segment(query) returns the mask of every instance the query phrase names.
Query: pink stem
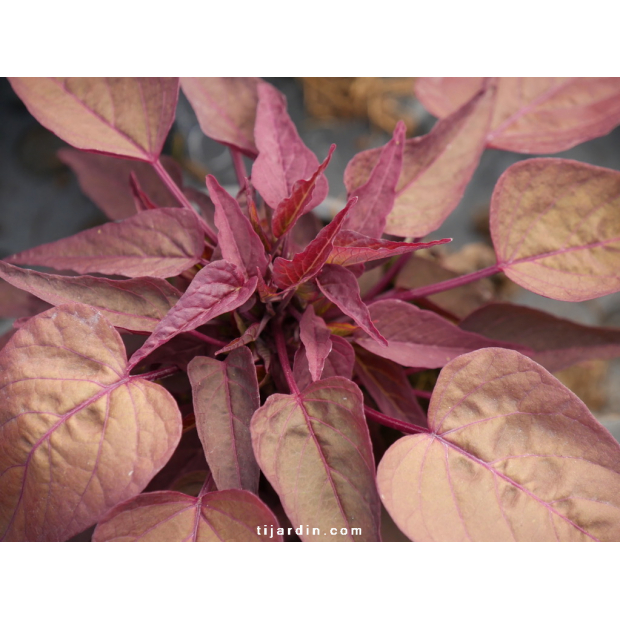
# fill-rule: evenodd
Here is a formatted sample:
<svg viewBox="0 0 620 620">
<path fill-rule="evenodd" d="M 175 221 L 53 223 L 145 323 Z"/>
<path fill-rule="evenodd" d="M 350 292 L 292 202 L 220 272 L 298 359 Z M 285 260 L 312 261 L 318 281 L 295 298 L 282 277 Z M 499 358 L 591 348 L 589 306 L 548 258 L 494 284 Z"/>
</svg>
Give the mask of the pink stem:
<svg viewBox="0 0 620 620">
<path fill-rule="evenodd" d="M 153 381 L 165 378 L 179 372 L 179 369 L 176 367 L 169 367 L 138 375 L 132 375 L 131 378 L 134 379 L 138 378 L 146 380 Z"/>
<path fill-rule="evenodd" d="M 475 272 L 430 285 L 407 291 L 391 291 L 379 299 L 397 299 L 407 301 L 421 297 L 425 297 L 456 288 L 496 274 L 502 271 L 500 266 L 498 264 L 485 268 Z"/>
<path fill-rule="evenodd" d="M 430 400 L 431 396 L 432 396 L 432 392 L 427 391 L 418 389 L 412 388 L 412 392 L 417 396 L 424 399 L 429 400 Z"/>
<path fill-rule="evenodd" d="M 387 416 L 365 405 L 364 406 L 364 414 L 370 419 L 380 424 L 400 431 L 407 434 L 426 433 L 430 432 L 428 428 L 422 427 Z"/>
<path fill-rule="evenodd" d="M 300 396 L 300 391 L 295 381 L 288 357 L 284 336 L 281 323 L 279 322 L 274 324 L 274 328 L 273 328 L 278 356 L 288 384 L 291 393 L 297 396 Z"/>
<path fill-rule="evenodd" d="M 201 333 L 196 330 L 192 330 L 187 332 L 193 336 L 207 343 L 222 347 L 227 346 L 229 343 L 216 339 Z"/>
<path fill-rule="evenodd" d="M 189 200 L 167 172 L 159 159 L 151 163 L 151 164 L 158 175 L 183 208 L 190 209 L 194 214 L 195 212 Z M 204 232 L 211 241 L 216 242 L 217 240 L 217 235 L 205 220 L 200 217 L 196 214 Z"/>
<path fill-rule="evenodd" d="M 237 148 L 230 146 L 229 150 L 231 154 L 233 164 L 239 185 L 241 190 L 246 186 L 246 181 L 247 173 L 242 153 Z"/>
</svg>

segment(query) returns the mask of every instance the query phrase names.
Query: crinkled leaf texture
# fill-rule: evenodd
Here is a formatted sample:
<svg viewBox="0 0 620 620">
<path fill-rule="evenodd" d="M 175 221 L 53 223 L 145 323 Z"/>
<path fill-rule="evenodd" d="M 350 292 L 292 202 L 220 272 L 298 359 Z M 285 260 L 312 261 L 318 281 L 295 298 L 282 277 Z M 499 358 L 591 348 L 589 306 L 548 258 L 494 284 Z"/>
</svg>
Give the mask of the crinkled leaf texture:
<svg viewBox="0 0 620 620">
<path fill-rule="evenodd" d="M 151 162 L 157 161 L 173 121 L 178 97 L 179 78 L 90 78 L 80 77 L 58 78 L 29 78 L 9 78 L 12 87 L 34 117 L 42 124 L 70 144 L 80 149 L 101 152 Z"/>
<path fill-rule="evenodd" d="M 378 468 L 378 484 L 383 502 L 400 529 L 414 541 L 620 541 L 620 447 L 606 429 L 600 425 L 580 400 L 542 367 L 516 352 L 497 348 L 489 348 L 461 356 L 442 370 L 430 403 L 428 417 L 430 432 L 403 437 L 387 450 Z"/>
<path fill-rule="evenodd" d="M 125 349 L 118 333 L 99 311 L 81 304 L 68 304 L 51 309 L 29 321 L 0 352 L 0 492 L 0 539 L 30 541 L 65 540 L 91 526 L 113 506 L 141 492 L 172 455 L 181 437 L 181 416 L 175 400 L 161 387 L 127 373 Z"/>
<path fill-rule="evenodd" d="M 563 301 L 583 301 L 620 291 L 620 172 L 574 161 L 550 158 L 526 160 L 513 165 L 500 177 L 493 194 L 491 205 L 490 228 L 499 266 L 510 279 L 535 293 Z"/>
<path fill-rule="evenodd" d="M 192 387 L 194 410 L 198 432 L 214 480 L 218 489 L 242 489 L 258 493 L 259 468 L 254 457 L 249 427 L 251 418 L 260 405 L 259 387 L 251 351 L 245 345 L 232 351 L 224 362 L 207 357 L 196 357 L 188 365 L 188 374 Z"/>
<path fill-rule="evenodd" d="M 191 210 L 172 208 L 163 208 L 141 212 L 120 222 L 108 223 L 61 240 L 39 246 L 11 256 L 4 260 L 12 263 L 43 266 L 61 270 L 71 270 L 78 273 L 100 273 L 108 275 L 169 277 L 175 276 L 191 267 L 201 258 L 204 248 L 204 236 L 200 229 L 197 215 Z"/>
<path fill-rule="evenodd" d="M 524 153 L 541 154 L 554 153 L 568 149 L 578 144 L 606 134 L 620 122 L 620 77 L 595 78 L 503 77 L 495 78 L 497 94 L 490 131 L 487 140 L 490 147 Z M 449 115 L 468 101 L 480 88 L 485 78 L 418 78 L 415 88 L 416 94 L 425 107 L 436 116 L 443 117 Z"/>
<path fill-rule="evenodd" d="M 135 203 L 130 188 L 130 174 L 134 174 L 142 189 L 158 207 L 178 207 L 179 203 L 162 181 L 151 165 L 141 161 L 121 159 L 100 154 L 65 148 L 58 152 L 59 158 L 73 170 L 77 176 L 82 191 L 112 220 L 124 219 L 136 213 Z M 182 186 L 182 172 L 178 164 L 170 158 L 161 157 L 162 164 L 178 186 Z"/>
<path fill-rule="evenodd" d="M 158 491 L 140 495 L 127 501 L 110 511 L 98 525 L 93 536 L 93 542 L 282 542 L 282 536 L 275 533 L 279 525 L 274 515 L 260 499 L 251 493 L 239 490 L 228 490 L 201 494 L 196 497 L 173 491 Z"/>
<path fill-rule="evenodd" d="M 97 308 L 114 326 L 136 331 L 152 331 L 160 321 L 180 298 L 181 293 L 164 279 L 148 277 L 134 278 L 127 280 L 113 280 L 90 276 L 64 276 L 42 273 L 22 268 L 0 261 L 0 278 L 28 292 L 53 305 L 75 302 L 81 303 Z"/>
<path fill-rule="evenodd" d="M 278 494 L 286 513 L 294 527 L 305 526 L 301 538 L 305 541 L 375 541 L 379 539 L 380 507 L 375 482 L 375 469 L 372 448 L 363 410 L 363 397 L 357 385 L 341 376 L 314 382 L 298 395 L 273 394 L 255 414 L 250 425 L 254 450 L 261 469 Z M 338 528 L 338 534 L 333 536 L 328 534 L 331 528 Z M 345 527 L 347 534 L 340 532 Z"/>
<path fill-rule="evenodd" d="M 254 77 L 183 77 L 181 81 L 181 86 L 193 108 L 203 133 L 216 141 L 237 148 L 250 157 L 255 157 L 258 153 L 254 140 L 254 126 L 258 101 L 257 86 L 263 81 Z"/>
<path fill-rule="evenodd" d="M 433 312 L 422 310 L 411 304 L 397 300 L 376 301 L 369 306 L 370 316 L 375 326 L 389 344 L 385 347 L 361 332 L 355 335 L 357 344 L 377 355 L 408 367 L 431 368 L 441 368 L 456 357 L 480 348 L 503 346 L 510 348 L 516 348 L 528 354 L 533 352 L 527 347 L 493 340 L 463 330 Z"/>
<path fill-rule="evenodd" d="M 493 88 L 488 88 L 450 116 L 438 122 L 429 134 L 405 141 L 402 168 L 396 189 L 395 205 L 387 217 L 385 232 L 399 236 L 423 237 L 438 228 L 458 204 L 483 152 L 490 121 L 495 92 Z M 357 187 L 369 179 L 373 168 L 390 144 L 384 147 L 362 152 L 355 156 L 346 168 L 344 179 L 349 195 L 354 195 Z"/>
<path fill-rule="evenodd" d="M 209 264 L 199 271 L 179 301 L 162 320 L 141 348 L 133 354 L 129 362 L 129 367 L 132 368 L 154 350 L 180 333 L 193 330 L 224 313 L 234 310 L 244 304 L 256 290 L 257 277 L 247 280 L 238 268 L 223 259 Z"/>
<path fill-rule="evenodd" d="M 284 200 L 290 196 L 296 183 L 301 180 L 309 179 L 319 166 L 318 160 L 312 151 L 305 146 L 287 112 L 286 98 L 276 88 L 266 83 L 261 83 L 257 89 L 259 99 L 254 134 L 259 153 L 252 169 L 252 183 L 270 207 L 274 209 Z M 304 207 L 307 212 L 321 203 L 328 194 L 328 181 L 322 173 L 317 180 L 311 201 Z"/>
<path fill-rule="evenodd" d="M 582 325 L 530 308 L 507 303 L 493 303 L 478 309 L 463 320 L 459 325 L 462 329 L 480 334 L 490 338 L 519 344 L 530 347 L 534 352 L 532 358 L 552 373 L 581 362 L 594 359 L 610 359 L 620 356 L 620 330 Z"/>
</svg>

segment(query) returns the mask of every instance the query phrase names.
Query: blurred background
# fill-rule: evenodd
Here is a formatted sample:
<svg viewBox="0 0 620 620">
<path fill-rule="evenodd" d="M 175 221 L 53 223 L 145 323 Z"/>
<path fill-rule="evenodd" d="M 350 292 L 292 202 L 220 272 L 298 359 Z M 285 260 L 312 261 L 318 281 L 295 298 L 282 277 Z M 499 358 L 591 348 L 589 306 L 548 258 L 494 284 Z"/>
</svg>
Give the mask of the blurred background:
<svg viewBox="0 0 620 620">
<path fill-rule="evenodd" d="M 74 175 L 55 154 L 65 143 L 37 123 L 14 93 L 8 81 L 0 80 L 0 257 L 59 239 L 107 221 L 104 215 L 81 191 Z M 414 78 L 265 78 L 287 95 L 289 112 L 303 140 L 322 161 L 332 143 L 338 146 L 326 172 L 330 186 L 329 197 L 316 211 L 326 222 L 345 204 L 346 192 L 342 179 L 345 166 L 358 151 L 385 145 L 398 119 L 405 120 L 409 137 L 427 133 L 436 121 L 413 96 Z M 453 270 L 464 273 L 493 264 L 495 259 L 488 231 L 489 202 L 496 181 L 508 166 L 529 156 L 487 149 L 459 206 L 439 229 L 427 238 L 453 237 L 455 241 L 426 256 Z M 181 163 L 187 184 L 203 190 L 205 174 L 214 174 L 222 184 L 235 192 L 237 184 L 228 149 L 203 135 L 193 111 L 181 91 L 175 121 L 163 151 Z M 587 362 L 560 372 L 556 375 L 577 394 L 620 441 L 620 360 Z M 620 328 L 620 293 L 581 303 L 568 303 L 548 299 L 521 289 L 499 275 L 490 284 L 499 299 L 537 308 L 583 324 Z M 571 159 L 620 170 L 620 127 L 609 134 L 553 156 Z M 0 318 L 0 335 L 11 327 L 12 318 Z M 0 281 L 0 312 L 8 292 Z"/>
</svg>

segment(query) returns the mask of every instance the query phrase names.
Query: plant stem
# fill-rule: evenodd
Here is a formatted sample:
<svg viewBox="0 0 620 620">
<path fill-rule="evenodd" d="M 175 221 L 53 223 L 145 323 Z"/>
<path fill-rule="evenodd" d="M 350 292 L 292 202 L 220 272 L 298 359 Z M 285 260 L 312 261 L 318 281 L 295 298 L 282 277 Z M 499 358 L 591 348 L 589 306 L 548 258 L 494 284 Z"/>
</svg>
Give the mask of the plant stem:
<svg viewBox="0 0 620 620">
<path fill-rule="evenodd" d="M 236 148 L 231 146 L 229 149 L 231 156 L 236 175 L 239 185 L 240 189 L 244 188 L 246 184 L 247 173 L 242 153 Z"/>
<path fill-rule="evenodd" d="M 274 324 L 273 330 L 275 338 L 277 353 L 291 393 L 297 396 L 300 396 L 300 391 L 295 381 L 288 357 L 285 340 L 282 328 L 282 324 L 279 321 Z"/>
<path fill-rule="evenodd" d="M 151 163 L 151 164 L 158 175 L 183 208 L 189 209 L 194 213 L 196 213 L 188 199 L 167 172 L 159 159 Z M 217 242 L 217 236 L 215 232 L 204 219 L 196 214 L 198 220 L 204 232 L 212 242 Z"/>
<path fill-rule="evenodd" d="M 377 295 L 381 293 L 385 290 L 392 280 L 400 271 L 409 259 L 411 254 L 404 254 L 400 256 L 386 272 L 378 283 L 374 286 L 364 295 L 363 300 L 365 301 L 372 300 Z"/>
<path fill-rule="evenodd" d="M 179 372 L 179 369 L 176 367 L 169 367 L 167 368 L 160 369 L 139 375 L 132 375 L 131 378 L 134 379 L 138 378 L 146 380 L 153 381 L 165 378 Z"/>
<path fill-rule="evenodd" d="M 412 391 L 414 395 L 427 400 L 431 400 L 430 399 L 432 395 L 432 392 L 427 391 L 414 388 L 412 388 Z"/>
<path fill-rule="evenodd" d="M 418 298 L 432 295 L 459 287 L 496 274 L 501 272 L 501 267 L 497 264 L 478 271 L 447 280 L 408 291 L 398 291 L 390 292 L 379 299 L 396 299 L 406 301 Z"/>
<path fill-rule="evenodd" d="M 429 429 L 396 419 L 385 415 L 365 405 L 364 406 L 364 414 L 370 419 L 380 424 L 402 432 L 406 434 L 429 433 Z"/>
<path fill-rule="evenodd" d="M 228 343 L 211 337 L 201 333 L 196 330 L 192 330 L 187 332 L 193 336 L 207 343 L 222 347 L 227 346 Z"/>
</svg>

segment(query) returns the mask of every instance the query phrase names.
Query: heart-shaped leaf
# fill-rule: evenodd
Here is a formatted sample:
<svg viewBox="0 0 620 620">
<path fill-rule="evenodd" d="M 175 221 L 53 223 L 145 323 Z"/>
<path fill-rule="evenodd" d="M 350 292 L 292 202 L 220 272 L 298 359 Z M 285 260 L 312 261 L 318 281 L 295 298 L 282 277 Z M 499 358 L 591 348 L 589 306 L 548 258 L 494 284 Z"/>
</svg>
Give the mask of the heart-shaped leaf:
<svg viewBox="0 0 620 620">
<path fill-rule="evenodd" d="M 620 330 L 582 325 L 549 314 L 535 309 L 506 303 L 494 303 L 485 306 L 472 313 L 460 323 L 459 328 L 483 335 L 487 337 L 530 347 L 534 352 L 532 358 L 552 373 L 581 362 L 594 359 L 610 359 L 620 356 Z"/>
<path fill-rule="evenodd" d="M 110 508 L 142 491 L 171 456 L 181 437 L 181 416 L 175 401 L 163 388 L 127 373 L 125 350 L 119 334 L 97 310 L 81 304 L 69 304 L 51 309 L 29 321 L 0 352 L 0 403 L 0 540 L 65 540 L 93 525 Z"/>
<path fill-rule="evenodd" d="M 415 541 L 539 541 L 620 540 L 620 446 L 577 397 L 539 365 L 516 352 L 503 349 L 489 348 L 461 356 L 442 370 L 430 403 L 428 417 L 430 432 L 404 437 L 388 449 L 378 468 L 378 484 L 383 502 L 396 523 L 405 534 Z"/>
<path fill-rule="evenodd" d="M 112 220 L 124 219 L 136 213 L 134 199 L 130 190 L 130 174 L 134 173 L 142 189 L 158 207 L 179 207 L 177 199 L 173 196 L 150 164 L 141 161 L 122 159 L 96 153 L 87 152 L 65 148 L 58 152 L 58 157 L 76 173 L 82 191 Z M 182 171 L 174 160 L 161 156 L 162 164 L 178 186 L 182 186 Z"/>
<path fill-rule="evenodd" d="M 223 362 L 207 357 L 197 357 L 188 365 L 188 374 L 192 387 L 194 411 L 198 431 L 213 478 L 218 489 L 242 489 L 258 493 L 259 468 L 254 457 L 249 427 L 251 417 L 260 405 L 259 388 L 252 354 L 247 347 L 241 347 L 231 352 Z"/>
<path fill-rule="evenodd" d="M 499 266 L 510 279 L 535 293 L 563 301 L 581 301 L 620 291 L 620 217 L 620 172 L 568 160 L 545 158 L 526 160 L 513 165 L 501 176 L 494 190 L 491 205 L 490 227 Z"/>
<path fill-rule="evenodd" d="M 496 79 L 498 92 L 491 127 L 487 140 L 489 147 L 519 152 L 542 154 L 559 152 L 586 141 L 606 134 L 620 122 L 620 78 L 563 78 L 533 77 L 526 78 L 504 77 Z M 418 97 L 427 109 L 436 116 L 443 117 L 452 113 L 476 94 L 485 78 L 419 78 L 416 83 L 415 90 Z"/>
<path fill-rule="evenodd" d="M 287 112 L 286 98 L 275 88 L 268 83 L 260 83 L 257 89 L 259 99 L 254 135 L 259 154 L 252 168 L 252 183 L 270 207 L 275 208 L 284 200 L 290 196 L 296 183 L 301 180 L 309 179 L 319 166 L 318 160 L 312 151 L 305 146 Z M 328 185 L 326 177 L 322 174 L 317 180 L 311 201 L 304 207 L 308 211 L 321 203 L 328 194 Z"/>
<path fill-rule="evenodd" d="M 250 425 L 255 453 L 261 469 L 278 494 L 286 513 L 294 527 L 306 526 L 307 533 L 301 533 L 303 541 L 376 541 L 379 537 L 380 507 L 374 479 L 374 459 L 367 426 L 364 416 L 362 394 L 354 383 L 340 376 L 315 382 L 298 395 L 273 394 L 255 414 Z M 327 537 L 331 528 L 337 528 L 338 534 Z"/>
<path fill-rule="evenodd" d="M 246 279 L 237 267 L 221 259 L 209 264 L 199 271 L 181 298 L 159 324 L 140 349 L 133 354 L 129 361 L 129 367 L 132 368 L 154 350 L 178 334 L 195 329 L 220 315 L 238 308 L 250 298 L 256 288 L 257 278 Z"/>
<path fill-rule="evenodd" d="M 98 525 L 93 535 L 93 542 L 282 542 L 282 535 L 276 533 L 279 525 L 274 515 L 260 499 L 251 493 L 239 490 L 228 490 L 201 494 L 196 497 L 173 491 L 158 491 L 140 495 L 121 504 L 108 513 Z"/>
<path fill-rule="evenodd" d="M 533 352 L 529 348 L 493 340 L 462 330 L 447 320 L 430 311 L 422 310 L 411 304 L 397 300 L 383 300 L 369 305 L 370 318 L 377 329 L 387 341 L 388 346 L 384 346 L 362 333 L 356 334 L 356 343 L 373 353 L 407 367 L 432 368 L 441 368 L 451 360 L 465 353 L 481 348 L 503 346 L 510 348 L 516 348 L 529 354 Z"/>
<path fill-rule="evenodd" d="M 165 140 L 174 119 L 179 87 L 179 78 L 96 78 L 71 77 L 67 78 L 9 78 L 12 87 L 34 117 L 42 124 L 70 144 L 80 149 L 101 152 L 155 163 L 160 154 Z"/>
<path fill-rule="evenodd" d="M 201 258 L 204 248 L 204 236 L 200 228 L 197 215 L 191 210 L 171 208 L 163 208 L 141 212 L 120 222 L 108 223 L 61 240 L 39 246 L 8 257 L 6 261 L 12 263 L 45 266 L 60 270 L 71 270 L 78 273 L 100 273 L 108 275 L 172 277 L 193 266 Z"/>
<path fill-rule="evenodd" d="M 258 100 L 257 87 L 263 81 L 258 78 L 252 77 L 183 77 L 181 81 L 181 86 L 193 109 L 204 134 L 221 143 L 237 148 L 250 157 L 255 157 L 258 153 L 254 140 L 254 127 Z"/>
<path fill-rule="evenodd" d="M 438 228 L 458 204 L 477 166 L 484 147 L 491 117 L 495 91 L 491 86 L 448 117 L 438 122 L 429 134 L 405 141 L 402 169 L 396 189 L 396 197 L 393 208 L 387 218 L 385 232 L 399 236 L 423 237 Z M 355 156 L 347 166 L 344 179 L 349 194 L 368 179 L 371 171 L 386 147 L 365 151 Z"/>
<path fill-rule="evenodd" d="M 42 273 L 17 267 L 0 260 L 0 278 L 54 305 L 75 302 L 82 303 L 98 309 L 115 326 L 136 331 L 152 331 L 159 322 L 175 304 L 181 296 L 180 292 L 163 279 L 148 277 L 125 280 L 112 280 L 89 276 L 64 276 Z"/>
</svg>

